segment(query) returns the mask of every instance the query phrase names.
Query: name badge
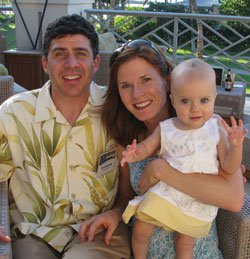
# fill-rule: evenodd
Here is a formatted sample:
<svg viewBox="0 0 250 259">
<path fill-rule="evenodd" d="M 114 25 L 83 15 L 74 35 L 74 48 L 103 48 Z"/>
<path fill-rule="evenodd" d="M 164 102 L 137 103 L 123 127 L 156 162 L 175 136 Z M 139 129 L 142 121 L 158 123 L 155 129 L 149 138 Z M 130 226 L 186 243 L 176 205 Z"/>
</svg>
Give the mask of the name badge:
<svg viewBox="0 0 250 259">
<path fill-rule="evenodd" d="M 116 165 L 117 157 L 117 149 L 116 149 L 100 154 L 99 158 L 97 174 L 97 177 L 99 177 L 107 173 L 111 172 L 115 169 Z"/>
</svg>

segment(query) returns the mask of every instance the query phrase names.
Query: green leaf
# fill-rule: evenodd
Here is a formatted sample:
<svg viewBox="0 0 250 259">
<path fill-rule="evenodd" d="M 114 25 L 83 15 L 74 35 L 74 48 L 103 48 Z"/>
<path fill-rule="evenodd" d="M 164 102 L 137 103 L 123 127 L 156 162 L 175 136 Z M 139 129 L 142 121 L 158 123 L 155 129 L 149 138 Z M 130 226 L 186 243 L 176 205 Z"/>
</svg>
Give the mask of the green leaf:
<svg viewBox="0 0 250 259">
<path fill-rule="evenodd" d="M 42 238 L 48 243 L 51 241 L 60 233 L 61 229 L 59 228 L 54 228 L 46 234 L 46 235 Z"/>
<path fill-rule="evenodd" d="M 68 135 L 65 135 L 57 146 L 55 150 L 54 151 L 53 156 L 56 156 L 65 146 L 65 142 L 66 144 Z"/>
<path fill-rule="evenodd" d="M 53 130 L 53 155 L 55 151 L 61 134 L 61 124 L 56 122 L 55 120 Z"/>
<path fill-rule="evenodd" d="M 26 129 L 17 117 L 18 116 L 16 116 L 12 114 L 8 114 L 13 117 L 17 125 L 19 133 L 21 138 L 25 144 L 30 154 L 34 161 L 36 161 L 36 156 L 32 141 L 27 130 Z"/>
<path fill-rule="evenodd" d="M 52 204 L 53 204 L 53 203 L 55 199 L 55 185 L 54 174 L 53 169 L 51 165 L 51 161 L 50 158 L 47 153 L 45 153 L 46 155 L 46 165 L 47 177 L 47 181 L 49 185 L 50 193 L 50 200 Z"/>
<path fill-rule="evenodd" d="M 74 126 L 78 126 L 91 125 L 91 123 L 89 119 L 90 118 L 84 118 L 84 119 L 76 121 L 74 124 Z"/>
<path fill-rule="evenodd" d="M 102 201 L 102 197 L 100 195 L 96 190 L 87 180 L 83 178 L 83 180 L 87 185 L 89 189 L 92 201 L 99 209 L 99 213 L 103 209 L 105 205 Z"/>
<path fill-rule="evenodd" d="M 33 138 L 34 146 L 36 157 L 37 167 L 39 169 L 41 169 L 41 148 L 40 143 L 33 127 L 32 125 L 32 134 Z"/>
<path fill-rule="evenodd" d="M 92 163 L 94 162 L 95 152 L 94 144 L 94 140 L 92 128 L 90 125 L 87 125 L 85 126 L 86 130 L 86 140 L 87 148 L 89 152 L 91 157 Z"/>
<path fill-rule="evenodd" d="M 86 172 L 83 172 L 82 174 L 83 176 L 87 176 L 91 179 L 92 183 L 92 184 L 97 191 L 100 195 L 102 197 L 106 196 L 107 192 L 107 190 L 105 190 L 98 180 L 99 179 L 97 179 L 92 175 Z"/>
<path fill-rule="evenodd" d="M 23 106 L 25 110 L 33 116 L 35 115 L 35 107 L 29 103 L 25 101 L 17 101 L 17 103 L 19 103 Z"/>
<path fill-rule="evenodd" d="M 42 136 L 43 144 L 47 152 L 50 156 L 51 158 L 53 154 L 52 147 L 52 143 L 48 134 L 42 129 Z"/>
<path fill-rule="evenodd" d="M 59 196 L 62 190 L 65 178 L 65 173 L 67 170 L 67 159 L 66 155 L 64 155 L 61 165 L 60 170 L 59 168 L 59 173 L 56 184 L 55 194 L 55 198 L 56 200 Z"/>
<path fill-rule="evenodd" d="M 30 213 L 27 212 L 25 213 L 26 212 L 22 213 L 25 218 L 26 218 L 29 223 L 36 223 L 37 225 L 37 222 L 38 224 L 37 217 Z"/>
<path fill-rule="evenodd" d="M 56 210 L 52 218 L 48 224 L 50 227 L 51 225 L 51 227 L 60 225 L 63 221 L 64 215 L 65 214 L 63 210 L 65 210 L 63 209 L 69 205 L 64 205 L 62 206 L 61 206 L 57 209 Z"/>
</svg>

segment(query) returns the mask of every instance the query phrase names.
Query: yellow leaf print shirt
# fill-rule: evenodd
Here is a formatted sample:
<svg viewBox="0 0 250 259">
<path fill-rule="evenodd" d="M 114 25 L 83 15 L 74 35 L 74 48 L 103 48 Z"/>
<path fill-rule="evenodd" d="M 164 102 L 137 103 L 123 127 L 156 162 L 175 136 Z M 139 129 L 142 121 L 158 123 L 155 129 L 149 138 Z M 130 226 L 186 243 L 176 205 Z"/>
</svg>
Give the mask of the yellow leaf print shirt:
<svg viewBox="0 0 250 259">
<path fill-rule="evenodd" d="M 10 189 L 12 196 L 10 207 L 10 212 L 13 223 L 12 230 L 18 228 L 24 235 L 33 234 L 42 238 L 60 252 L 63 249 L 72 236 L 74 230 L 78 230 L 82 221 L 111 208 L 113 204 L 117 190 L 118 178 L 117 162 L 114 170 L 97 178 L 98 161 L 100 153 L 115 149 L 115 143 L 107 134 L 101 123 L 99 115 L 93 112 L 94 106 L 102 103 L 105 90 L 92 82 L 90 89 L 90 94 L 88 102 L 73 126 L 68 123 L 60 112 L 55 107 L 49 93 L 50 83 L 48 82 L 43 88 L 34 90 L 11 97 L 0 107 L 0 182 L 10 178 Z"/>
</svg>

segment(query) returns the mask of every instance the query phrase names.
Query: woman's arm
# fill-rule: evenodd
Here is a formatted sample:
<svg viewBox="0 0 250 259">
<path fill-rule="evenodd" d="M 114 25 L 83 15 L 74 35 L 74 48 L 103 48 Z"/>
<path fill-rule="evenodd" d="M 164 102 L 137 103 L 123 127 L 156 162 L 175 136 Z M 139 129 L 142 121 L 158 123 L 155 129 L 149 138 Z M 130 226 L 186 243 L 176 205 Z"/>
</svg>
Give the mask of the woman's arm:
<svg viewBox="0 0 250 259">
<path fill-rule="evenodd" d="M 138 185 L 142 193 L 143 193 L 150 187 L 159 181 L 163 181 L 176 189 L 201 201 L 201 202 L 206 203 L 235 212 L 239 211 L 243 205 L 244 197 L 244 188 L 242 170 L 239 168 L 235 174 L 229 175 L 220 170 L 218 175 L 203 174 L 199 173 L 184 174 L 174 169 L 163 159 L 155 159 L 148 164 L 143 173 Z"/>
</svg>

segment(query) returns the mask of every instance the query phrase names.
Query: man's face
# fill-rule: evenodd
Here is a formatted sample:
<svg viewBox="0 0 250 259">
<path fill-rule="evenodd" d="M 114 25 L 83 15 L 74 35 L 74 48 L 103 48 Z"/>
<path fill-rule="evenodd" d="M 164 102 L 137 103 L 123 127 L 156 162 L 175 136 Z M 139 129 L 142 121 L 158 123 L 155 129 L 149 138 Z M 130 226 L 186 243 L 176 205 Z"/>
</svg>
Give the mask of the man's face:
<svg viewBox="0 0 250 259">
<path fill-rule="evenodd" d="M 94 59 L 89 39 L 83 35 L 79 34 L 74 35 L 67 35 L 62 38 L 53 39 L 50 44 L 47 58 L 43 57 L 42 59 L 42 63 L 44 70 L 50 77 L 52 88 L 52 98 L 55 102 L 55 99 L 70 99 L 74 100 L 77 98 L 81 98 L 89 94 L 89 86 L 95 73 L 99 67 L 100 59 L 99 55 Z"/>
</svg>

